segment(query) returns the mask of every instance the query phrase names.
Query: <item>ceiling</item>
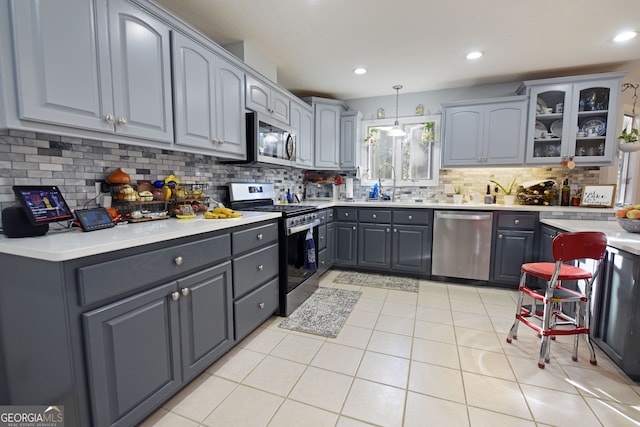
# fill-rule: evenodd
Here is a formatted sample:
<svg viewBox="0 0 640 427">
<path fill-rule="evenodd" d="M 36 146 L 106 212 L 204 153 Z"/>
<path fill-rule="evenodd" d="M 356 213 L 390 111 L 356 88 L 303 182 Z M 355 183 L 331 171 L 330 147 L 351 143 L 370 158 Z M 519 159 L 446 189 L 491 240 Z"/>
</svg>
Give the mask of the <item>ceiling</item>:
<svg viewBox="0 0 640 427">
<path fill-rule="evenodd" d="M 394 94 L 393 85 L 402 83 L 404 92 L 416 92 L 556 76 L 618 70 L 632 71 L 625 81 L 640 81 L 640 37 L 621 44 L 611 41 L 615 34 L 623 30 L 640 30 L 640 0 L 583 0 L 579 1 L 545 0 L 528 1 L 498 0 L 246 0 L 155 0 L 221 45 L 243 41 L 266 57 L 276 67 L 278 83 L 298 96 L 317 95 L 345 100 Z M 466 54 L 474 50 L 484 51 L 484 56 L 474 61 L 466 60 Z M 351 71 L 360 64 L 369 70 L 359 77 Z"/>
</svg>

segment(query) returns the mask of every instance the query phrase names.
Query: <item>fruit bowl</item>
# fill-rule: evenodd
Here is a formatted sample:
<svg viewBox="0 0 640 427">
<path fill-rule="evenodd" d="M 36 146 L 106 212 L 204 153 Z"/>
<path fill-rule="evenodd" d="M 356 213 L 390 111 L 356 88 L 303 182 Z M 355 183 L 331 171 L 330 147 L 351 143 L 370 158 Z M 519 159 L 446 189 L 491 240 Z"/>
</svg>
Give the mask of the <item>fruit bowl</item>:
<svg viewBox="0 0 640 427">
<path fill-rule="evenodd" d="M 617 218 L 618 223 L 625 231 L 633 233 L 640 233 L 640 220 L 636 220 L 624 218 Z"/>
</svg>

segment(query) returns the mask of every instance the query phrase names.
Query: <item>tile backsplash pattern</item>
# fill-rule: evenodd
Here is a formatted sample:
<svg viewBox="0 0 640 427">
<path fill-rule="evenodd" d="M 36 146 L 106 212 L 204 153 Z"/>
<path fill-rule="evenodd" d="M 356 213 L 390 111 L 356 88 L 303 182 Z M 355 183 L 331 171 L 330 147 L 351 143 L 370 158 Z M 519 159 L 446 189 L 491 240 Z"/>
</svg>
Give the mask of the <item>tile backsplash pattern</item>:
<svg viewBox="0 0 640 427">
<path fill-rule="evenodd" d="M 121 168 L 131 176 L 132 182 L 157 180 L 174 173 L 184 183 L 207 184 L 212 198 L 219 201 L 222 197 L 221 186 L 233 182 L 258 181 L 274 183 L 278 195 L 284 196 L 287 189 L 302 193 L 303 170 L 291 168 L 278 168 L 220 165 L 214 157 L 210 156 L 94 140 L 68 137 L 57 135 L 11 130 L 0 130 L 0 208 L 16 205 L 12 185 L 58 185 L 71 208 L 81 208 L 95 197 L 95 182 L 103 180 L 115 169 Z"/>
<path fill-rule="evenodd" d="M 71 208 L 81 208 L 95 197 L 95 182 L 103 180 L 114 170 L 120 167 L 131 176 L 132 182 L 160 180 L 171 174 L 178 176 L 185 183 L 207 184 L 211 198 L 220 201 L 222 197 L 222 186 L 230 182 L 260 181 L 274 183 L 279 197 L 284 198 L 287 189 L 302 194 L 304 183 L 304 170 L 292 168 L 253 167 L 222 165 L 212 156 L 203 155 L 49 134 L 0 129 L 0 209 L 16 204 L 11 185 L 58 184 Z M 598 183 L 599 167 L 576 168 L 572 170 L 560 167 L 548 168 L 512 168 L 446 169 L 440 171 L 440 185 L 436 187 L 401 187 L 396 189 L 396 196 L 399 201 L 450 202 L 453 196 L 444 192 L 445 184 L 462 185 L 466 192 L 477 192 L 484 194 L 489 178 L 507 185 L 516 175 L 519 183 L 531 180 L 552 179 L 561 184 L 563 177 L 568 174 L 570 182 L 582 185 Z M 371 187 L 362 185 L 354 179 L 354 197 L 359 200 L 367 198 Z M 347 176 L 355 177 L 355 172 L 340 172 Z M 311 197 L 316 193 L 307 191 Z"/>
</svg>

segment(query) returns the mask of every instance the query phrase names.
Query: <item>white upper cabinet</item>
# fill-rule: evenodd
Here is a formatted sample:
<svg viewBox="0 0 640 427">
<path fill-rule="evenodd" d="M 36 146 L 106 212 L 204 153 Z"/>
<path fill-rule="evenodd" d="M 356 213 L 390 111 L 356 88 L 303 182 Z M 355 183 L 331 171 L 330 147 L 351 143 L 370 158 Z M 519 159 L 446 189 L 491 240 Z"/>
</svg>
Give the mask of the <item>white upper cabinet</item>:
<svg viewBox="0 0 640 427">
<path fill-rule="evenodd" d="M 526 160 L 527 164 L 550 165 L 559 165 L 572 160 L 579 165 L 608 165 L 613 164 L 616 151 L 616 144 L 620 115 L 620 86 L 625 73 L 603 73 L 599 74 L 531 81 L 525 81 L 519 92 L 528 94 L 530 100 L 527 139 L 527 153 Z"/>
<path fill-rule="evenodd" d="M 108 2 L 108 18 L 113 88 L 115 131 L 125 135 L 169 142 L 173 142 L 173 131 L 170 56 L 170 30 L 168 26 L 123 0 L 116 1 L 112 0 Z"/>
<path fill-rule="evenodd" d="M 496 166 L 518 166 L 523 164 L 525 147 L 527 97 L 522 96 L 514 97 L 490 99 L 451 103 L 443 105 L 444 113 L 444 138 L 442 148 L 442 167 Z"/>
<path fill-rule="evenodd" d="M 329 99 L 312 97 L 307 99 L 312 105 L 314 113 L 314 165 L 315 169 L 335 170 L 339 169 L 340 163 L 340 121 L 341 115 L 345 108 L 344 104 L 340 101 Z"/>
<path fill-rule="evenodd" d="M 244 116 L 245 105 L 244 74 L 240 69 L 184 35 L 174 32 L 172 36 L 173 54 L 175 133 L 176 145 L 193 147 L 209 151 L 214 155 L 225 158 L 242 159 L 246 158 L 246 132 Z"/>
<path fill-rule="evenodd" d="M 100 54 L 109 55 L 99 49 L 95 31 L 96 24 L 94 2 L 85 0 L 63 0 L 59 1 L 16 1 L 11 3 L 12 13 L 11 28 L 13 36 L 18 106 L 18 117 L 24 120 L 44 122 L 95 130 L 113 131 L 113 125 L 106 122 L 106 114 L 113 114 L 112 90 L 109 67 L 103 70 Z"/>
<path fill-rule="evenodd" d="M 170 143 L 173 139 L 169 33 L 170 28 L 125 1 L 95 2 L 84 0 L 60 0 L 55 2 L 45 1 L 18 1 L 12 3 L 12 26 L 18 92 L 18 119 L 107 132 L 116 132 L 124 135 Z"/>
<path fill-rule="evenodd" d="M 311 107 L 305 103 L 291 102 L 291 127 L 294 129 L 296 145 L 295 150 L 296 155 L 295 162 L 295 166 L 303 168 L 313 168 L 313 134 L 314 128 L 313 111 Z"/>
<path fill-rule="evenodd" d="M 361 139 L 360 135 L 360 131 L 362 119 L 362 114 L 358 111 L 347 111 L 342 113 L 340 121 L 340 156 L 339 161 L 340 169 L 356 169 L 356 150 L 358 143 Z"/>
<path fill-rule="evenodd" d="M 267 115 L 285 124 L 290 125 L 290 101 L 288 96 L 276 88 L 256 79 L 248 75 L 246 77 L 246 106 L 250 109 Z"/>
</svg>

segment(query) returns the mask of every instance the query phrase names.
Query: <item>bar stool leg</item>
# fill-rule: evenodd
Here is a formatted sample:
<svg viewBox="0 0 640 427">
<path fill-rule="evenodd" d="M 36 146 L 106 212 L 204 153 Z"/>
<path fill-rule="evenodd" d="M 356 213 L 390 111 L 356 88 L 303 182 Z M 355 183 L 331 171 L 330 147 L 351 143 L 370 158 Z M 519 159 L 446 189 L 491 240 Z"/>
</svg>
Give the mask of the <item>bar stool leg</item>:
<svg viewBox="0 0 640 427">
<path fill-rule="evenodd" d="M 507 343 L 511 343 L 513 339 L 517 339 L 517 332 L 520 321 L 517 317 L 518 314 L 521 314 L 521 309 L 524 299 L 524 293 L 520 290 L 518 300 L 516 307 L 515 319 L 513 324 L 508 333 L 506 340 Z M 526 278 L 526 273 L 521 273 L 520 286 L 524 285 Z M 535 310 L 535 300 L 533 309 Z"/>
</svg>

